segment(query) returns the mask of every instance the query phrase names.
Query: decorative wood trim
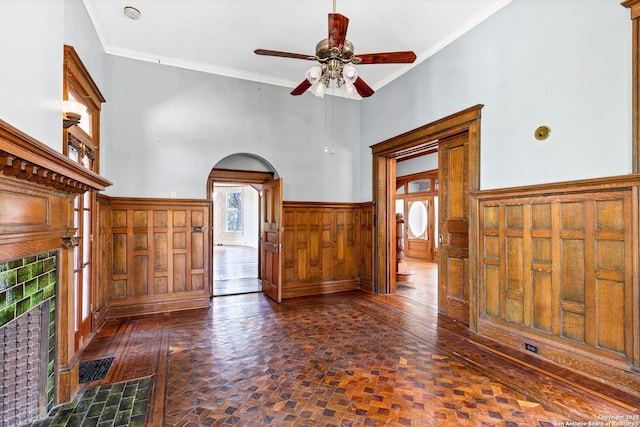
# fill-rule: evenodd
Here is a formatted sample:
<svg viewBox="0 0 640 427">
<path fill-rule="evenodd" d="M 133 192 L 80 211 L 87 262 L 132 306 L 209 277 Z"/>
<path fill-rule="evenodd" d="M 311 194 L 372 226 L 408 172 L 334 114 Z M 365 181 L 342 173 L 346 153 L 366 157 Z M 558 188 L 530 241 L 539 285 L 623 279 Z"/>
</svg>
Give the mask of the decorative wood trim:
<svg viewBox="0 0 640 427">
<path fill-rule="evenodd" d="M 313 208 L 317 209 L 326 208 L 330 209 L 335 208 L 359 208 L 363 205 L 361 203 L 345 202 L 311 202 L 289 201 L 283 201 L 283 208 Z"/>
<path fill-rule="evenodd" d="M 78 237 L 74 236 L 66 236 L 62 237 L 62 248 L 65 249 L 70 249 L 80 245 L 79 244 L 80 242 Z"/>
<path fill-rule="evenodd" d="M 85 89 L 87 93 L 85 94 L 92 102 L 94 109 L 101 110 L 101 103 L 106 102 L 98 87 L 92 78 L 90 74 L 77 53 L 72 46 L 64 45 L 65 70 L 69 73 L 69 77 L 75 80 L 79 86 Z M 65 87 L 65 94 L 66 92 L 67 78 L 64 79 Z"/>
<path fill-rule="evenodd" d="M 209 175 L 209 179 L 219 182 L 231 182 L 254 183 L 262 183 L 274 179 L 274 172 L 254 171 L 233 170 L 223 169 L 212 169 Z"/>
<path fill-rule="evenodd" d="M 106 203 L 121 209 L 136 209 L 140 207 L 161 209 L 165 206 L 196 207 L 210 206 L 211 201 L 200 199 L 185 199 L 163 198 L 146 198 L 124 197 L 117 197 L 101 196 L 100 199 L 101 203 Z"/>
<path fill-rule="evenodd" d="M 96 159 L 96 152 L 94 143 L 91 139 L 82 129 L 77 126 L 71 126 L 67 131 L 67 144 L 77 150 L 80 157 L 86 156 L 93 161 L 97 160 Z"/>
<path fill-rule="evenodd" d="M 538 347 L 538 356 L 620 388 L 638 391 L 640 366 L 640 316 L 639 233 L 640 173 L 620 176 L 480 191 L 471 193 L 473 210 L 477 212 L 471 229 L 475 237 L 472 246 L 476 255 L 471 261 L 471 270 L 476 272 L 477 280 L 472 282 L 472 293 L 477 299 L 475 306 L 479 315 L 477 330 L 481 335 L 519 349 L 527 343 Z M 582 241 L 584 254 L 584 300 L 575 302 L 564 300 L 559 285 L 583 256 L 562 258 L 564 239 Z M 506 243 L 511 238 L 515 252 L 522 251 L 523 266 L 508 276 L 509 254 Z M 535 304 L 544 300 L 550 314 L 549 318 L 538 318 L 541 323 L 534 325 L 532 321 Z M 572 312 L 582 319 L 584 326 L 561 323 L 562 311 Z M 531 270 L 539 274 L 538 285 L 547 283 L 552 291 L 534 295 L 534 285 Z M 522 319 L 515 308 L 508 320 L 505 300 L 522 301 Z M 607 306 L 616 307 L 616 323 L 602 324 L 597 316 L 607 316 Z M 599 299 L 595 292 L 596 286 L 600 286 L 598 293 L 614 287 L 610 284 L 595 285 L 597 280 L 614 283 L 617 291 Z M 522 281 L 522 294 L 510 291 L 505 285 L 509 279 L 513 284 Z M 584 328 L 584 336 L 565 334 L 565 328 Z M 607 242 L 614 242 L 619 252 L 597 248 Z M 616 342 L 608 347 L 598 340 L 602 337 L 616 337 Z M 571 223 L 564 225 L 563 212 Z M 597 203 L 601 203 L 601 210 L 597 210 Z M 614 203 L 621 207 L 613 210 Z"/>
<path fill-rule="evenodd" d="M 374 261 L 373 290 L 377 293 L 393 292 L 395 283 L 395 274 L 392 264 L 395 258 L 393 254 L 395 243 L 393 236 L 395 229 L 395 212 L 390 202 L 395 194 L 394 184 L 395 180 L 396 161 L 414 157 L 420 153 L 431 152 L 437 147 L 439 140 L 465 132 L 469 134 L 469 190 L 479 190 L 480 126 L 482 104 L 478 104 L 454 114 L 371 146 L 373 157 L 373 200 L 375 204 L 374 219 L 375 228 L 374 243 Z M 471 312 L 470 327 L 475 328 L 474 315 Z M 472 271 L 470 271 L 470 280 L 474 280 Z M 474 212 L 470 212 L 470 219 L 473 219 Z"/>
<path fill-rule="evenodd" d="M 630 174 L 618 176 L 553 183 L 486 190 L 470 192 L 472 197 L 481 200 L 498 197 L 505 198 L 509 197 L 535 196 L 551 193 L 556 195 L 563 194 L 581 193 L 591 191 L 595 188 L 602 189 L 619 189 L 635 187 L 640 185 L 640 174 Z"/>
<path fill-rule="evenodd" d="M 35 184 L 51 187 L 58 191 L 73 194 L 80 194 L 90 190 L 97 190 L 101 191 L 113 184 L 99 175 L 87 169 L 5 122 L 0 119 L 0 170 L 4 175 L 9 176 Z"/>
<path fill-rule="evenodd" d="M 481 110 L 483 105 L 479 104 L 449 116 L 438 120 L 371 146 L 373 155 L 393 157 L 399 160 L 418 151 L 422 151 L 436 147 L 439 139 L 446 138 L 464 131 L 468 128 L 468 123 L 480 119 Z"/>
<path fill-rule="evenodd" d="M 630 9 L 631 18 L 633 22 L 632 25 L 632 172 L 636 173 L 640 172 L 640 0 L 627 0 L 620 3 L 625 7 Z"/>
<path fill-rule="evenodd" d="M 424 179 L 428 179 L 433 177 L 438 178 L 438 169 L 433 170 L 420 172 L 402 176 L 396 177 L 396 189 L 403 185 L 412 181 Z M 426 191 L 426 193 L 437 193 L 434 187 L 430 189 L 432 190 Z M 410 193 L 406 193 L 401 195 L 406 197 Z"/>
<path fill-rule="evenodd" d="M 68 129 L 63 129 L 63 154 L 68 155 L 68 132 L 73 133 L 72 128 L 76 128 L 78 134 L 83 134 L 92 141 L 89 145 L 93 151 L 93 163 L 92 170 L 99 172 L 100 162 L 100 118 L 101 104 L 106 101 L 73 47 L 64 45 L 63 93 L 63 100 L 68 100 L 70 92 L 76 99 L 76 100 L 86 106 L 90 119 L 89 125 L 91 130 L 91 135 L 87 134 L 77 126 L 72 126 Z"/>
</svg>

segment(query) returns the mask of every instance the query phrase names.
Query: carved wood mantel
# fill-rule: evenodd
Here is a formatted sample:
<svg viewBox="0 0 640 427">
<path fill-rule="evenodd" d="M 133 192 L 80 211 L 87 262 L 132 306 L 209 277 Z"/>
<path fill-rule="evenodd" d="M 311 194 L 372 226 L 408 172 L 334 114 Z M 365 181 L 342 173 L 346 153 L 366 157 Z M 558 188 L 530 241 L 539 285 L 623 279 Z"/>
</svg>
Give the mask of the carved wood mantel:
<svg viewBox="0 0 640 427">
<path fill-rule="evenodd" d="M 0 168 L 5 176 L 12 176 L 36 184 L 42 184 L 64 193 L 75 194 L 83 193 L 89 190 L 95 190 L 102 191 L 112 183 L 98 175 L 50 148 L 0 119 Z"/>
<path fill-rule="evenodd" d="M 57 307 L 56 312 L 56 391 L 57 404 L 70 401 L 78 390 L 78 350 L 75 344 L 73 265 L 73 248 L 77 241 L 73 219 L 75 197 L 88 191 L 101 191 L 112 183 L 5 122 L 0 119 L 0 262 L 21 258 L 49 251 L 58 251 L 58 282 L 56 288 Z"/>
</svg>

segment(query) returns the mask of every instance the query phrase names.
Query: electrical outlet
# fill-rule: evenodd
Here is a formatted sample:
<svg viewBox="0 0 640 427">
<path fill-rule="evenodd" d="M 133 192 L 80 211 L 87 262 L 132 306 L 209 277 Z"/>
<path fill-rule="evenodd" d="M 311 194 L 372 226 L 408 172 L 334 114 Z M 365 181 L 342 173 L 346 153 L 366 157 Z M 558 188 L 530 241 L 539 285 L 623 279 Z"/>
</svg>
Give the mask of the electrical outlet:
<svg viewBox="0 0 640 427">
<path fill-rule="evenodd" d="M 175 192 L 171 192 L 170 194 L 173 199 L 177 198 L 177 193 Z"/>
<path fill-rule="evenodd" d="M 524 346 L 526 350 L 537 354 L 538 352 L 538 347 L 532 344 L 526 343 L 525 342 Z"/>
</svg>

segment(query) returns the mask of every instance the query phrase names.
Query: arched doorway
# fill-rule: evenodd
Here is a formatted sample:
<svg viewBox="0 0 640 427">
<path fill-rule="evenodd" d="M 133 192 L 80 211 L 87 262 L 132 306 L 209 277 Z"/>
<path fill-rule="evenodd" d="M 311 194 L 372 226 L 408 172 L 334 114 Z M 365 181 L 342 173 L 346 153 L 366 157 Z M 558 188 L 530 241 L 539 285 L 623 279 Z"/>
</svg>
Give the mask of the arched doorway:
<svg viewBox="0 0 640 427">
<path fill-rule="evenodd" d="M 272 287 L 274 271 L 278 279 L 279 252 L 275 251 L 267 251 L 272 245 L 273 234 L 266 231 L 272 224 L 265 220 L 266 215 L 272 213 L 274 209 L 265 209 L 264 190 L 271 194 L 271 183 L 280 180 L 277 171 L 270 163 L 258 156 L 247 153 L 239 153 L 227 157 L 218 162 L 211 171 L 207 180 L 207 198 L 213 201 L 213 210 L 211 227 L 212 266 L 212 296 L 218 296 L 239 294 L 263 291 L 266 285 L 269 289 L 265 293 L 277 300 L 279 285 L 276 280 L 275 291 Z M 279 226 L 276 226 L 276 239 L 279 234 Z M 273 198 L 269 195 L 268 202 L 273 204 Z"/>
</svg>

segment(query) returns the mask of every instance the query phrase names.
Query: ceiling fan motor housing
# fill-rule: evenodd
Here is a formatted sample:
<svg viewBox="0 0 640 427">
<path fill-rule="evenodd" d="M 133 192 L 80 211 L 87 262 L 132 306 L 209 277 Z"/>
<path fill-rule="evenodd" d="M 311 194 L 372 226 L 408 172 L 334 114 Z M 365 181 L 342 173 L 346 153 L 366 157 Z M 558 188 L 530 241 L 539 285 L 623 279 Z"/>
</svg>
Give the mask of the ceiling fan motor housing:
<svg viewBox="0 0 640 427">
<path fill-rule="evenodd" d="M 329 58 L 333 56 L 339 58 L 344 62 L 348 62 L 348 60 L 352 57 L 354 52 L 354 48 L 353 44 L 349 40 L 345 40 L 341 52 L 339 48 L 333 48 L 338 51 L 336 55 L 329 47 L 329 43 L 328 39 L 324 39 L 317 43 L 316 48 L 316 56 L 321 60 Z"/>
</svg>

